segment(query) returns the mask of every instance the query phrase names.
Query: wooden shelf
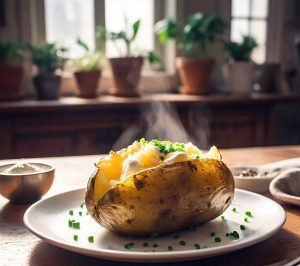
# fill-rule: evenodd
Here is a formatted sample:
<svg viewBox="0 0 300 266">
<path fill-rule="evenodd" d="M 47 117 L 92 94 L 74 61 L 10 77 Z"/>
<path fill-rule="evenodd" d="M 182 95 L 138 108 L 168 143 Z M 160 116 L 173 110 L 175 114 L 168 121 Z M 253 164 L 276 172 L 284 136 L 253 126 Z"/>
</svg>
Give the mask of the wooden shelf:
<svg viewBox="0 0 300 266">
<path fill-rule="evenodd" d="M 47 101 L 25 100 L 17 102 L 0 103 L 0 158 L 38 157 L 93 154 L 107 153 L 123 132 L 134 124 L 141 130 L 135 137 L 142 137 L 146 130 L 145 122 L 143 118 L 144 111 L 150 103 L 163 102 L 169 102 L 176 110 L 183 125 L 196 144 L 204 148 L 214 144 L 221 148 L 226 148 L 270 145 L 274 144 L 275 123 L 274 108 L 277 104 L 294 102 L 300 100 L 300 95 L 282 95 L 278 94 L 266 95 L 238 96 L 194 96 L 174 94 L 157 94 L 153 95 L 147 95 L 137 98 L 122 98 L 110 96 L 102 96 L 96 99 L 83 99 L 72 97 L 64 97 L 56 101 Z M 171 125 L 164 125 L 169 131 L 174 131 Z M 158 116 L 166 116 L 162 112 Z"/>
</svg>

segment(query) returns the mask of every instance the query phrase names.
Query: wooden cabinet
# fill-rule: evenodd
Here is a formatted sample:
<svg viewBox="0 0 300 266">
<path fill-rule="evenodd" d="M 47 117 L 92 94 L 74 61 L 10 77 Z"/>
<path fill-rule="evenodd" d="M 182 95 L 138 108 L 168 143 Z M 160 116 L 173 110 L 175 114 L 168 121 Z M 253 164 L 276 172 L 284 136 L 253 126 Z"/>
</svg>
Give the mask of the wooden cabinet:
<svg viewBox="0 0 300 266">
<path fill-rule="evenodd" d="M 110 96 L 103 96 L 93 100 L 87 100 L 76 98 L 63 98 L 57 101 L 26 101 L 6 103 L 0 103 L 0 159 L 16 158 L 95 154 L 107 153 L 122 134 L 129 129 L 124 137 L 123 145 L 127 145 L 131 141 L 131 137 L 136 139 L 145 135 L 151 129 L 154 137 L 162 137 L 166 132 L 175 136 L 181 134 L 175 126 L 174 113 L 164 113 L 165 109 L 160 107 L 157 111 L 158 102 L 168 103 L 167 110 L 177 112 L 178 116 L 190 138 L 202 148 L 206 148 L 213 144 L 221 148 L 273 145 L 275 125 L 274 108 L 278 103 L 300 100 L 296 97 L 275 95 L 250 97 L 226 96 L 190 96 L 161 94 L 145 96 L 140 98 L 117 98 Z M 163 135 L 154 135 L 158 132 L 158 127 L 162 128 Z M 156 121 L 160 121 L 159 126 Z"/>
</svg>

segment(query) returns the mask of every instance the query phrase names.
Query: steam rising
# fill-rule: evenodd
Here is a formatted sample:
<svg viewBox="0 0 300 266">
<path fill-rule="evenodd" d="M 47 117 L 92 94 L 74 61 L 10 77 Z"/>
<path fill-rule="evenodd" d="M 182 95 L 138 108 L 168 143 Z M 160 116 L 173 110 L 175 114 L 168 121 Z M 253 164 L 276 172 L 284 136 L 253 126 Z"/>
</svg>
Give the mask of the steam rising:
<svg viewBox="0 0 300 266">
<path fill-rule="evenodd" d="M 143 137 L 147 140 L 156 139 L 165 140 L 169 140 L 173 142 L 185 142 L 183 143 L 192 142 L 202 149 L 208 148 L 212 144 L 208 142 L 209 132 L 210 113 L 207 107 L 197 107 L 189 108 L 189 113 L 183 117 L 187 117 L 187 121 L 183 121 L 184 125 L 181 121 L 177 112 L 174 106 L 168 102 L 151 102 L 141 107 L 141 114 L 138 122 L 128 127 L 122 134 L 116 142 L 112 150 L 118 150 L 129 145 L 134 141 Z M 189 131 L 187 133 L 186 127 Z"/>
</svg>

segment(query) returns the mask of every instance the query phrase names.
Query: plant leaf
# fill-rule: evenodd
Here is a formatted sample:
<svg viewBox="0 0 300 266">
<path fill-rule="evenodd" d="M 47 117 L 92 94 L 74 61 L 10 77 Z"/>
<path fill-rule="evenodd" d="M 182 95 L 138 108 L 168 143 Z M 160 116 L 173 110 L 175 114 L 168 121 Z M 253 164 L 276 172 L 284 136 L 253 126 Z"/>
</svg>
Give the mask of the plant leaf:
<svg viewBox="0 0 300 266">
<path fill-rule="evenodd" d="M 131 41 L 135 40 L 136 37 L 140 27 L 140 19 L 136 21 L 135 21 L 132 26 L 133 31 L 133 35 L 131 39 Z"/>
<path fill-rule="evenodd" d="M 90 50 L 87 44 L 84 42 L 79 38 L 77 38 L 76 43 L 87 52 L 91 51 Z"/>
</svg>

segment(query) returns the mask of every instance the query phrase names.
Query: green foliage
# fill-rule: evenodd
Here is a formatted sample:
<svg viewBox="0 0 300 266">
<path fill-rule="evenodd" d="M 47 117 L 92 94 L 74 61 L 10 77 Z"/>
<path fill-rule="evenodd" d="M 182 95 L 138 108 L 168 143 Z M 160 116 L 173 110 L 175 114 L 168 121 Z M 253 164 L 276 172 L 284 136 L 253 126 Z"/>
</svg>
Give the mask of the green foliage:
<svg viewBox="0 0 300 266">
<path fill-rule="evenodd" d="M 16 42 L 9 41 L 7 42 L 0 42 L 0 64 L 7 63 L 13 63 L 22 57 L 24 48 L 23 45 Z"/>
<path fill-rule="evenodd" d="M 224 48 L 227 53 L 228 53 L 229 59 L 233 59 L 235 61 L 250 61 L 251 59 L 251 54 L 254 48 L 256 48 L 258 45 L 254 37 L 248 36 L 243 36 L 243 41 L 239 43 L 237 42 L 233 42 L 229 41 L 224 43 Z"/>
<path fill-rule="evenodd" d="M 224 32 L 226 25 L 224 21 L 220 17 L 216 15 L 210 15 L 206 16 L 200 13 L 195 13 L 189 17 L 184 25 L 179 25 L 175 20 L 171 18 L 167 18 L 163 20 L 156 23 L 155 28 L 155 32 L 161 42 L 165 42 L 169 40 L 176 40 L 178 45 L 178 49 L 186 56 L 198 56 L 202 55 L 205 51 L 208 43 L 213 43 L 218 41 L 218 36 Z"/>
<path fill-rule="evenodd" d="M 38 67 L 40 75 L 41 74 L 52 74 L 58 69 L 62 69 L 64 64 L 66 60 L 63 55 L 67 50 L 68 49 L 62 47 L 58 47 L 57 44 L 53 43 L 47 43 L 41 46 L 36 46 L 29 44 L 28 43 L 28 47 L 31 53 L 33 63 Z"/>
<path fill-rule="evenodd" d="M 170 39 L 175 39 L 177 36 L 178 30 L 178 26 L 176 22 L 173 18 L 167 18 L 165 19 L 160 21 L 155 24 L 155 31 L 159 38 L 160 42 L 164 43 L 168 41 Z"/>
<path fill-rule="evenodd" d="M 113 41 L 120 40 L 124 41 L 124 42 L 126 46 L 126 56 L 131 56 L 131 46 L 134 41 L 135 40 L 139 30 L 140 26 L 140 20 L 135 21 L 131 26 L 128 26 L 128 22 L 126 18 L 125 19 L 125 29 L 124 29 L 119 32 L 107 32 L 107 38 Z"/>
<path fill-rule="evenodd" d="M 95 32 L 96 40 L 96 48 L 95 50 L 101 53 L 104 53 L 106 41 L 106 29 L 102 26 L 97 26 L 96 29 L 96 34 Z"/>
<path fill-rule="evenodd" d="M 77 44 L 85 51 L 85 55 L 83 57 L 74 59 L 73 58 L 72 62 L 77 70 L 84 71 L 91 71 L 100 69 L 103 63 L 103 55 L 101 51 L 93 52 L 91 52 L 91 50 L 85 42 L 78 38 L 77 40 Z"/>
<path fill-rule="evenodd" d="M 152 51 L 151 51 L 147 53 L 146 57 L 148 61 L 152 64 L 160 65 L 159 64 L 161 63 L 160 59 L 157 55 L 157 54 Z"/>
<path fill-rule="evenodd" d="M 125 17 L 125 28 L 122 30 L 118 32 L 110 32 L 106 31 L 107 40 L 108 39 L 114 42 L 118 40 L 120 40 L 124 42 L 126 47 L 126 52 L 125 57 L 128 57 L 133 56 L 132 47 L 132 45 L 136 38 L 140 28 L 141 23 L 140 19 L 136 20 L 132 25 L 128 25 L 128 21 Z M 155 64 L 159 65 L 160 64 L 160 60 L 158 56 L 152 51 L 150 51 L 145 54 L 140 55 L 138 56 L 142 56 L 148 60 L 151 64 Z"/>
</svg>

